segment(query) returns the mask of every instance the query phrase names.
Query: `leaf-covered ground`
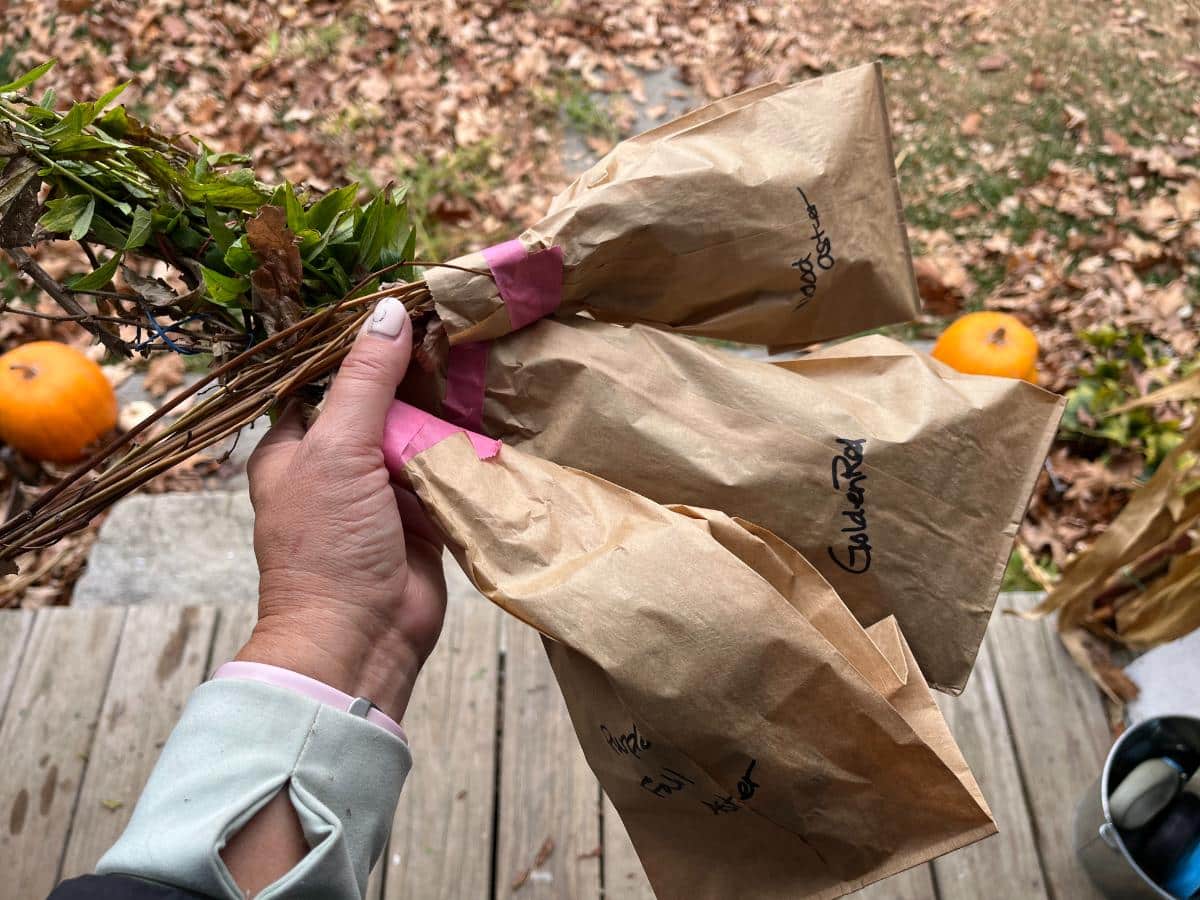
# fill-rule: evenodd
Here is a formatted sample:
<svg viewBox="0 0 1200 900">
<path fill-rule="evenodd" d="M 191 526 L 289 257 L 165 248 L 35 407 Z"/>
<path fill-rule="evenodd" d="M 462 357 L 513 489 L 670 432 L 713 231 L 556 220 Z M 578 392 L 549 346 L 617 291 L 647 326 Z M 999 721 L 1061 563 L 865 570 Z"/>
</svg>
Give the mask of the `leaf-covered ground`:
<svg viewBox="0 0 1200 900">
<path fill-rule="evenodd" d="M 1185 0 L 954 3 L 946 0 L 727 3 L 566 0 L 545 4 L 416 0 L 412 2 L 116 2 L 1 0 L 0 82 L 53 55 L 61 61 L 47 79 L 63 98 L 95 96 L 123 80 L 133 81 L 123 99 L 138 116 L 221 149 L 248 151 L 264 179 L 282 175 L 323 190 L 354 180 L 379 187 L 392 181 L 409 183 L 423 254 L 442 257 L 510 235 L 541 212 L 549 196 L 567 183 L 562 134 L 573 129 L 598 153 L 641 119 L 665 117 L 666 107 L 646 100 L 645 73 L 668 68 L 692 88 L 691 98 L 717 97 L 770 79 L 795 80 L 880 57 L 885 63 L 899 168 L 922 291 L 933 316 L 901 333 L 929 337 L 943 315 L 980 307 L 1010 310 L 1035 327 L 1042 345 L 1042 384 L 1072 394 L 1066 423 L 1021 535 L 1033 558 L 1052 572 L 1102 528 L 1195 416 L 1184 404 L 1106 417 L 1105 411 L 1196 366 L 1200 271 L 1200 8 Z M 7 317 L 0 317 L 0 347 L 60 328 Z M 0 299 L 28 290 L 1 272 Z"/>
</svg>

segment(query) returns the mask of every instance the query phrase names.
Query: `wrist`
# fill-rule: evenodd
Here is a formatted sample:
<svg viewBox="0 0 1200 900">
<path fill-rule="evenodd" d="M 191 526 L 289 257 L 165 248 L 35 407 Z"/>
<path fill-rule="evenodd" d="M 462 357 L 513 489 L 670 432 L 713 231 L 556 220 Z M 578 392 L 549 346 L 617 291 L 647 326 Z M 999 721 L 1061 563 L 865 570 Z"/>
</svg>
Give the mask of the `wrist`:
<svg viewBox="0 0 1200 900">
<path fill-rule="evenodd" d="M 295 622 L 278 615 L 262 616 L 247 642 L 235 658 L 240 661 L 261 663 L 287 669 L 317 680 L 354 697 L 364 697 L 398 723 L 403 718 L 421 665 L 421 656 L 397 636 L 383 633 L 372 639 L 345 624 L 333 631 L 321 627 L 320 616 L 314 614 L 304 622 Z"/>
</svg>

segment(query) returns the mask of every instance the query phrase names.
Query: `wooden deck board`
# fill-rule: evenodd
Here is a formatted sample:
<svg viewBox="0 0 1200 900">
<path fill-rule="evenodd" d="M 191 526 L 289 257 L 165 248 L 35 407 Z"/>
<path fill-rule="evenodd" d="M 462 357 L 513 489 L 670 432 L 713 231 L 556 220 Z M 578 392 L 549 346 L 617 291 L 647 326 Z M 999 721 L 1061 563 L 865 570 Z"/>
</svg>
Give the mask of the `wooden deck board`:
<svg viewBox="0 0 1200 900">
<path fill-rule="evenodd" d="M 654 894 L 650 886 L 643 867 L 617 811 L 607 796 L 602 796 L 604 849 L 602 861 L 605 900 L 654 900 Z"/>
<path fill-rule="evenodd" d="M 416 766 L 402 796 L 387 850 L 369 885 L 369 900 L 501 900 L 650 900 L 653 895 L 622 825 L 586 765 L 537 634 L 487 604 L 452 575 L 452 598 L 443 639 L 422 675 L 406 720 Z M 252 604 L 194 610 L 158 607 L 0 612 L 0 740 L 8 764 L 0 774 L 0 865 L 19 896 L 43 897 L 57 878 L 87 871 L 120 830 L 187 693 L 206 673 L 237 652 L 255 622 Z M 997 617 L 969 687 L 961 698 L 940 698 L 941 706 L 997 817 L 1000 835 L 870 887 L 854 896 L 868 900 L 947 900 L 1012 897 L 1048 900 L 1086 900 L 1097 896 L 1072 857 L 1070 826 L 1075 801 L 1099 771 L 1110 740 L 1097 694 L 1064 654 L 1050 625 Z M 178 648 L 179 665 L 159 683 L 157 675 Z M 554 848 L 539 865 L 533 866 L 548 838 Z M 529 873 L 517 892 L 512 884 Z"/>
<path fill-rule="evenodd" d="M 38 612 L 0 731 L 0 747 L 4 748 L 4 765 L 0 770 L 0 794 L 4 808 L 0 812 L 0 871 L 7 886 L 19 886 L 14 896 L 37 898 L 46 896 L 57 882 L 63 853 L 86 763 L 126 610 L 112 607 L 85 610 L 45 609 Z"/>
<path fill-rule="evenodd" d="M 62 878 L 89 873 L 122 832 L 162 748 L 180 714 L 188 696 L 204 676 L 216 618 L 215 608 L 150 606 L 129 609 L 93 742 L 63 865 Z"/>
<path fill-rule="evenodd" d="M 441 639 L 419 678 L 404 724 L 414 758 L 414 769 L 402 793 L 385 859 L 387 871 L 384 896 L 391 899 L 454 900 L 461 898 L 486 898 L 490 890 L 495 792 L 496 726 L 499 680 L 500 610 L 480 597 L 453 596 Z"/>
<path fill-rule="evenodd" d="M 850 895 L 855 900 L 938 900 L 930 864 L 923 864 L 878 882 Z M 961 895 L 953 894 L 945 894 L 943 900 L 955 900 Z"/>
<path fill-rule="evenodd" d="M 519 900 L 598 900 L 600 893 L 599 849 L 600 789 L 584 758 L 562 697 L 536 631 L 509 618 L 505 623 L 507 639 L 495 898 L 510 898 L 519 890 Z"/>
<path fill-rule="evenodd" d="M 1088 900 L 1101 897 L 1075 860 L 1073 849 L 1073 816 L 1076 803 L 1100 772 L 1112 740 L 1095 687 L 1067 656 L 1051 623 L 1025 621 L 1013 616 L 999 615 L 993 619 L 987 638 L 1015 747 L 1025 794 L 1029 801 L 1032 826 L 1049 895 L 1055 900 Z"/>
<path fill-rule="evenodd" d="M 257 604 L 238 604 L 219 607 L 218 619 L 207 666 L 206 678 L 223 663 L 232 660 L 248 638 L 257 620 Z"/>
<path fill-rule="evenodd" d="M 34 612 L 30 610 L 6 611 L 0 618 L 0 722 L 2 722 L 9 697 L 23 658 L 27 642 L 34 620 Z"/>
<path fill-rule="evenodd" d="M 999 834 L 932 862 L 937 882 L 943 898 L 970 897 L 979 900 L 1007 900 L 1018 897 L 1029 900 L 1044 900 L 1047 896 L 1011 736 L 999 690 L 990 643 L 985 643 L 965 692 L 957 698 L 939 695 L 939 706 L 979 784 L 998 824 Z"/>
</svg>

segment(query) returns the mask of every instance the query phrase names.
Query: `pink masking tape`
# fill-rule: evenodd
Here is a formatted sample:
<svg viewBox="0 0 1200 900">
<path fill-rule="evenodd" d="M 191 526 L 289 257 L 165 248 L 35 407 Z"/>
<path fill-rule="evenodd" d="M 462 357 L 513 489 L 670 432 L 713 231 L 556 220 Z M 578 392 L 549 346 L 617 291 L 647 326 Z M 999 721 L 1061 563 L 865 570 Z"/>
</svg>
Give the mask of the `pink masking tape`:
<svg viewBox="0 0 1200 900">
<path fill-rule="evenodd" d="M 473 431 L 483 432 L 482 416 L 488 358 L 489 342 L 473 342 L 450 346 L 447 362 L 446 389 L 443 404 L 443 413 L 451 422 Z"/>
<path fill-rule="evenodd" d="M 383 438 L 383 450 L 386 464 L 392 475 L 399 475 L 410 460 L 423 451 L 456 434 L 465 434 L 470 441 L 479 459 L 490 459 L 499 452 L 501 442 L 451 424 L 424 411 L 401 401 L 394 401 L 387 414 Z"/>
<path fill-rule="evenodd" d="M 514 329 L 519 329 L 555 311 L 561 303 L 563 282 L 563 253 L 561 248 L 553 247 L 532 253 L 528 252 L 521 240 L 512 240 L 484 249 L 482 253 L 492 272 Z"/>
</svg>

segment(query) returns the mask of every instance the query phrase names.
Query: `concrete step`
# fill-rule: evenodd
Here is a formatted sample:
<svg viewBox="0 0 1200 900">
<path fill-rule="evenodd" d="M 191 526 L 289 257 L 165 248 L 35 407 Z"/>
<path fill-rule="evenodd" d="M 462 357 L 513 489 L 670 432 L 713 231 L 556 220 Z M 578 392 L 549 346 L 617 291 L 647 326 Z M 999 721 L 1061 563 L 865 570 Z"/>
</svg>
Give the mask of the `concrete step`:
<svg viewBox="0 0 1200 900">
<path fill-rule="evenodd" d="M 252 545 L 253 513 L 246 491 L 200 491 L 196 492 L 134 495 L 116 504 L 103 524 L 86 569 L 73 593 L 74 606 L 138 604 L 193 604 L 254 602 L 257 598 L 258 574 Z"/>
<path fill-rule="evenodd" d="M 130 496 L 116 505 L 103 525 L 85 571 L 74 591 L 73 606 L 85 607 L 112 605 L 165 604 L 193 605 L 251 603 L 257 601 L 258 575 L 253 549 L 253 511 L 246 491 L 203 491 L 197 492 Z M 483 601 L 448 552 L 445 561 L 448 590 L 452 597 Z"/>
</svg>

